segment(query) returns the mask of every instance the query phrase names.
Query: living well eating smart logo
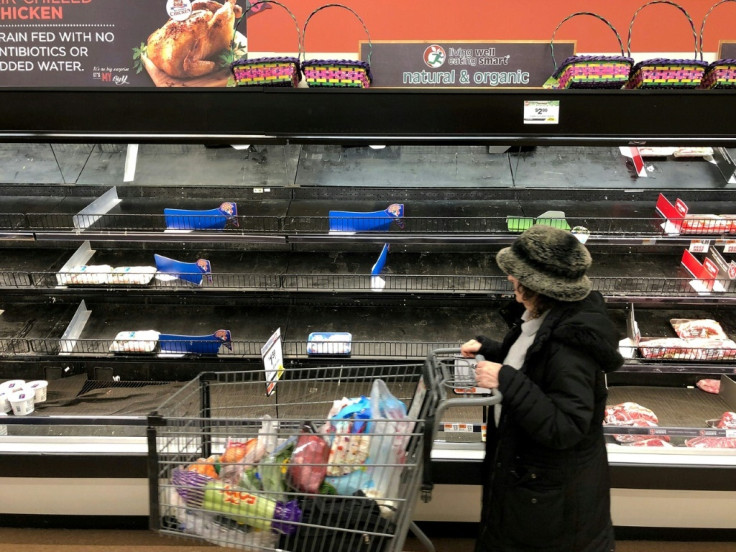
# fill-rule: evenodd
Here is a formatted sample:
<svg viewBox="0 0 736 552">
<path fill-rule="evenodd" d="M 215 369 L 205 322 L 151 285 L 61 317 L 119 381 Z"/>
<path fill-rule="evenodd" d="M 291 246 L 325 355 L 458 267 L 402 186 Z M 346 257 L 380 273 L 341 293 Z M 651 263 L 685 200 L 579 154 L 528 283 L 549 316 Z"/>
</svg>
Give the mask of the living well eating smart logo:
<svg viewBox="0 0 736 552">
<path fill-rule="evenodd" d="M 444 65 L 446 58 L 447 58 L 446 53 L 443 47 L 436 44 L 432 44 L 426 48 L 423 56 L 424 62 L 428 67 L 436 69 Z"/>
</svg>

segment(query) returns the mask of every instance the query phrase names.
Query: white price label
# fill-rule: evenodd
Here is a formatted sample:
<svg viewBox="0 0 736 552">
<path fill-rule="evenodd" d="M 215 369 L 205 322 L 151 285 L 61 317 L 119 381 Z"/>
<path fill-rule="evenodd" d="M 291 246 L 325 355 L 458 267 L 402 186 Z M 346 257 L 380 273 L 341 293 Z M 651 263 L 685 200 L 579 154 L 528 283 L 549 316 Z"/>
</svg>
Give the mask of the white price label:
<svg viewBox="0 0 736 552">
<path fill-rule="evenodd" d="M 280 329 L 279 327 L 261 349 L 262 360 L 263 360 L 266 379 L 266 395 L 269 396 L 275 391 L 276 384 L 284 372 L 282 347 Z"/>
<path fill-rule="evenodd" d="M 710 240 L 692 240 L 689 247 L 689 251 L 693 253 L 707 253 L 709 249 L 710 244 Z"/>
<path fill-rule="evenodd" d="M 725 244 L 724 245 L 724 253 L 736 253 L 736 240 L 726 240 Z"/>
<path fill-rule="evenodd" d="M 442 425 L 445 432 L 468 432 L 473 433 L 473 425 L 464 423 L 446 423 Z"/>
<path fill-rule="evenodd" d="M 552 101 L 524 101 L 524 124 L 559 124 L 559 99 Z"/>
</svg>

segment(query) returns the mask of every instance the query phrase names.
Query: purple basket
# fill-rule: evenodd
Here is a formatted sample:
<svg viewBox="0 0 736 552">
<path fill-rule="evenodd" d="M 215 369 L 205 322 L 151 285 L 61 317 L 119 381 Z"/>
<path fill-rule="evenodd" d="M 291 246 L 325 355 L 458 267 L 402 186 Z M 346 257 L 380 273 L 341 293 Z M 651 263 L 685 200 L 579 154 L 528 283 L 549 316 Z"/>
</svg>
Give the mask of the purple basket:
<svg viewBox="0 0 736 552">
<path fill-rule="evenodd" d="M 720 59 L 708 65 L 706 69 L 701 82 L 699 88 L 704 89 L 731 89 L 736 88 L 736 59 L 725 58 L 727 59 Z M 715 8 L 727 2 L 736 2 L 736 0 L 721 0 L 712 5 L 702 20 L 699 38 L 701 53 L 703 50 L 705 24 L 708 18 Z"/>
<path fill-rule="evenodd" d="M 590 12 L 576 12 L 564 18 L 557 26 L 553 32 L 550 44 L 552 59 L 556 69 L 552 76 L 545 85 L 546 88 L 561 89 L 581 88 L 586 89 L 620 89 L 628 80 L 633 63 L 633 59 L 624 55 L 623 43 L 619 34 L 613 25 L 600 15 Z M 584 15 L 593 17 L 603 22 L 614 34 L 618 42 L 621 54 L 616 56 L 575 55 L 567 58 L 558 67 L 554 54 L 554 38 L 560 27 L 567 21 L 575 17 Z"/>
<path fill-rule="evenodd" d="M 243 58 L 231 63 L 231 70 L 238 86 L 270 86 L 297 87 L 301 79 L 300 64 L 298 58 L 288 57 L 268 57 L 251 59 Z"/>
<path fill-rule="evenodd" d="M 369 64 L 363 61 L 343 60 L 324 60 L 315 59 L 302 62 L 302 69 L 307 84 L 311 87 L 351 87 L 368 88 L 372 82 L 372 76 Z"/>
<path fill-rule="evenodd" d="M 655 88 L 695 88 L 699 86 L 707 68 L 707 62 L 696 60 L 656 58 L 636 63 L 632 68 L 630 77 L 624 88 L 628 89 Z"/>
<path fill-rule="evenodd" d="M 632 17 L 629 28 L 627 46 L 629 55 L 631 55 L 631 41 L 633 24 L 637 16 L 644 8 L 657 4 L 666 4 L 678 9 L 686 18 L 689 23 L 695 43 L 694 59 L 679 59 L 657 58 L 650 59 L 637 63 L 632 67 L 629 80 L 623 88 L 634 89 L 697 88 L 700 84 L 708 64 L 702 60 L 702 51 L 699 52 L 698 39 L 693 22 L 688 12 L 680 5 L 670 0 L 653 0 L 639 7 Z"/>
<path fill-rule="evenodd" d="M 736 88 L 736 59 L 722 59 L 708 65 L 699 87 L 705 89 L 727 89 Z"/>
<path fill-rule="evenodd" d="M 605 89 L 620 89 L 628 81 L 633 60 L 624 56 L 571 56 L 565 59 L 553 76 L 558 82 L 556 88 L 565 89 L 585 88 L 590 89 L 598 88 Z"/>
<path fill-rule="evenodd" d="M 237 86 L 297 87 L 301 79 L 300 63 L 299 58 L 289 57 L 268 57 L 249 59 L 246 56 L 231 63 L 230 68 Z M 263 4 L 274 4 L 281 7 L 291 18 L 296 29 L 298 46 L 297 51 L 301 51 L 301 32 L 295 16 L 286 6 L 275 0 L 262 0 L 253 3 L 246 9 L 241 20 L 246 18 L 249 11 Z"/>
<path fill-rule="evenodd" d="M 368 61 L 340 59 L 313 59 L 302 61 L 301 66 L 308 87 L 342 87 L 369 88 L 373 79 L 370 68 L 370 61 L 372 53 L 372 44 L 368 30 L 362 18 L 352 9 L 344 5 L 332 3 L 318 7 L 307 17 L 302 30 L 303 44 L 305 41 L 307 28 L 310 21 L 317 13 L 325 9 L 334 7 L 344 9 L 352 13 L 362 25 L 368 39 L 369 48 Z"/>
</svg>

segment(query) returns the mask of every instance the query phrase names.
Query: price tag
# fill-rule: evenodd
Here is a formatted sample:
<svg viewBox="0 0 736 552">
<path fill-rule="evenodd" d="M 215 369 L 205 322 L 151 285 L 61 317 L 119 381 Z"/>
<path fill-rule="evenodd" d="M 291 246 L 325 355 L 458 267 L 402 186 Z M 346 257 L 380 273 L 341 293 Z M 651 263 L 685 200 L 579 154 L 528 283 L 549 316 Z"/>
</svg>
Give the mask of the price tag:
<svg viewBox="0 0 736 552">
<path fill-rule="evenodd" d="M 464 423 L 446 423 L 442 425 L 445 432 L 457 432 L 461 433 L 465 432 L 472 433 L 473 431 L 473 425 Z"/>
<path fill-rule="evenodd" d="M 279 327 L 261 349 L 261 351 L 266 379 L 266 395 L 270 396 L 275 389 L 277 382 L 284 373 L 283 358 L 280 329 Z"/>
<path fill-rule="evenodd" d="M 693 253 L 707 253 L 711 242 L 710 240 L 692 240 L 689 247 L 689 251 Z"/>
<path fill-rule="evenodd" d="M 524 124 L 551 124 L 555 125 L 559 123 L 559 99 L 552 101 L 524 101 Z"/>
<path fill-rule="evenodd" d="M 736 240 L 726 240 L 725 244 L 724 245 L 724 253 L 736 253 Z"/>
</svg>

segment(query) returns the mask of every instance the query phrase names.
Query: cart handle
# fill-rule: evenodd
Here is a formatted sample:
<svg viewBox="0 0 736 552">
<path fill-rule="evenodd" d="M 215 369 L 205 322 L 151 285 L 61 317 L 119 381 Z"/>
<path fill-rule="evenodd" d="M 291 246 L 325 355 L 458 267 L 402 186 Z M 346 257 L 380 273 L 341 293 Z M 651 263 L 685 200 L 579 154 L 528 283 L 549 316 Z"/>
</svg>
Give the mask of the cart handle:
<svg viewBox="0 0 736 552">
<path fill-rule="evenodd" d="M 460 398 L 446 399 L 440 396 L 434 411 L 425 421 L 424 432 L 424 455 L 421 492 L 422 502 L 430 502 L 433 485 L 431 471 L 431 452 L 437 431 L 437 424 L 446 408 L 466 406 L 490 406 L 501 403 L 503 397 L 499 389 L 493 389 L 491 396 L 480 398 Z M 432 390 L 439 395 L 440 386 L 449 379 L 444 373 L 441 364 L 437 362 L 437 354 L 456 354 L 460 352 L 460 348 L 445 348 L 433 350 L 429 353 L 425 367 L 425 377 L 428 377 L 428 390 L 430 381 Z M 485 360 L 481 354 L 474 357 L 479 361 Z M 439 374 L 440 378 L 435 381 L 435 376 Z"/>
</svg>

